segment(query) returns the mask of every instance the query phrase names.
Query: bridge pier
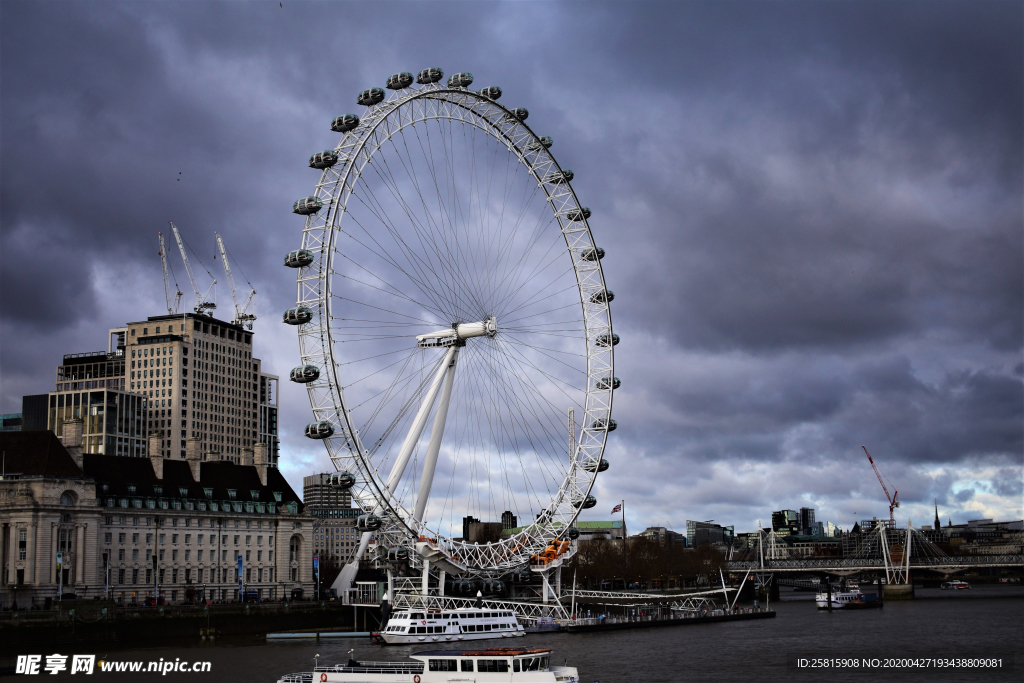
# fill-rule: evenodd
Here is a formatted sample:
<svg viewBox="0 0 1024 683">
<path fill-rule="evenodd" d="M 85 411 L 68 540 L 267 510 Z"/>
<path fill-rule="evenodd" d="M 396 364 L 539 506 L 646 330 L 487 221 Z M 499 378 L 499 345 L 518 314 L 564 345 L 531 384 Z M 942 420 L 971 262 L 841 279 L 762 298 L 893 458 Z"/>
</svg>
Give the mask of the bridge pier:
<svg viewBox="0 0 1024 683">
<path fill-rule="evenodd" d="M 897 584 L 898 583 L 891 584 L 887 583 L 882 586 L 882 590 L 885 600 L 907 600 L 915 598 L 914 587 L 912 582 Z"/>
</svg>

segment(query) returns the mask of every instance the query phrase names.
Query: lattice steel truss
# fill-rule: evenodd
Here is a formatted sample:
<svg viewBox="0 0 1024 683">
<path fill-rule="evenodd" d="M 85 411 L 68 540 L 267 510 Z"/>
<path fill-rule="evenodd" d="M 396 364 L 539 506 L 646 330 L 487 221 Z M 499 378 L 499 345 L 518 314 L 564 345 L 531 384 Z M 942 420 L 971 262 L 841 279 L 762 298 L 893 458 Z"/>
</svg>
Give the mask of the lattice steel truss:
<svg viewBox="0 0 1024 683">
<path fill-rule="evenodd" d="M 569 182 L 557 179 L 562 170 L 539 136 L 508 109 L 492 99 L 472 90 L 435 83 L 396 91 L 387 99 L 367 108 L 357 127 L 343 134 L 335 149 L 338 162 L 323 171 L 314 193 L 323 209 L 306 217 L 301 247 L 313 253 L 313 261 L 297 271 L 297 306 L 310 309 L 312 318 L 298 328 L 302 364 L 316 366 L 320 377 L 306 385 L 315 421 L 331 423 L 334 433 L 323 441 L 335 468 L 355 473 L 357 481 L 351 491 L 354 502 L 367 513 L 374 513 L 384 520 L 378 535 L 378 547 L 407 546 L 426 539 L 444 555 L 450 570 L 493 577 L 520 568 L 573 524 L 593 486 L 606 444 L 613 399 L 613 387 L 600 379 L 615 377 L 610 308 L 600 293 L 607 291 L 599 258 L 585 258 L 597 250 L 586 216 Z M 338 237 L 352 197 L 366 167 L 386 142 L 399 138 L 412 125 L 429 120 L 463 123 L 498 141 L 539 186 L 564 238 L 579 290 L 584 329 L 587 381 L 584 414 L 565 478 L 547 508 L 518 535 L 480 546 L 456 541 L 435 530 L 425 528 L 388 488 L 375 462 L 373 446 L 364 444 L 343 389 L 332 331 L 333 283 Z M 570 557 L 575 551 L 574 541 L 562 557 Z"/>
</svg>

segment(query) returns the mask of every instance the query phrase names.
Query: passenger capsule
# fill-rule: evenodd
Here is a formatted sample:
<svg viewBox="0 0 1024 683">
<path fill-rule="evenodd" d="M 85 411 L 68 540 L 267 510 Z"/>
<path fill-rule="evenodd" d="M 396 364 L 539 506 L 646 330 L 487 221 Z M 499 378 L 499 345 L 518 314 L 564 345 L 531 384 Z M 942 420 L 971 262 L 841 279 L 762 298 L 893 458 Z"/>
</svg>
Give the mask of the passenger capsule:
<svg viewBox="0 0 1024 683">
<path fill-rule="evenodd" d="M 365 106 L 373 106 L 383 101 L 385 94 L 383 89 L 375 87 L 360 92 L 357 97 L 357 104 Z"/>
<path fill-rule="evenodd" d="M 574 527 L 570 527 L 566 532 L 565 536 L 572 540 L 577 540 L 580 536 L 580 532 L 578 528 Z"/>
<path fill-rule="evenodd" d="M 451 76 L 448 81 L 448 87 L 467 87 L 472 84 L 474 78 L 472 73 L 466 72 L 460 72 Z"/>
<path fill-rule="evenodd" d="M 614 333 L 610 337 L 606 334 L 601 335 L 596 338 L 595 342 L 598 346 L 605 347 L 609 346 L 609 342 L 611 346 L 619 345 L 620 339 L 619 335 Z"/>
<path fill-rule="evenodd" d="M 611 419 L 600 418 L 591 424 L 591 429 L 598 430 L 603 430 L 609 432 L 609 433 L 617 429 L 617 423 L 615 420 Z"/>
<path fill-rule="evenodd" d="M 290 380 L 297 383 L 303 384 L 312 382 L 318 379 L 320 374 L 319 369 L 313 365 L 306 365 L 293 368 L 290 372 Z"/>
<path fill-rule="evenodd" d="M 293 213 L 301 215 L 309 215 L 317 213 L 323 206 L 322 202 L 318 197 L 310 196 L 297 200 L 293 205 Z"/>
<path fill-rule="evenodd" d="M 484 581 L 483 592 L 489 594 L 499 594 L 504 592 L 504 584 L 501 580 L 495 579 L 489 579 Z"/>
<path fill-rule="evenodd" d="M 301 306 L 286 310 L 283 315 L 283 322 L 292 325 L 299 325 L 307 323 L 312 319 L 312 310 L 304 306 Z"/>
<path fill-rule="evenodd" d="M 618 377 L 605 377 L 598 380 L 596 384 L 598 389 L 618 389 L 622 383 Z"/>
<path fill-rule="evenodd" d="M 614 300 L 614 292 L 611 290 L 602 290 L 591 295 L 590 300 L 593 303 L 609 303 Z"/>
<path fill-rule="evenodd" d="M 410 556 L 409 549 L 405 547 L 398 546 L 389 548 L 387 556 L 390 563 L 399 564 L 407 562 Z"/>
<path fill-rule="evenodd" d="M 334 431 L 334 426 L 328 421 L 317 422 L 309 423 L 305 428 L 305 434 L 308 438 L 315 439 L 324 439 L 333 435 Z"/>
<path fill-rule="evenodd" d="M 606 471 L 610 466 L 607 460 L 602 458 L 598 463 L 589 462 L 584 465 L 583 469 L 589 472 L 596 472 L 598 473 Z"/>
<path fill-rule="evenodd" d="M 527 108 L 516 108 L 511 110 L 511 115 L 517 119 L 521 121 L 525 121 L 528 117 L 529 113 Z"/>
<path fill-rule="evenodd" d="M 589 219 L 591 215 L 591 210 L 587 207 L 582 207 L 577 209 L 572 209 L 566 212 L 565 216 L 570 221 L 577 222 L 585 219 Z"/>
<path fill-rule="evenodd" d="M 344 133 L 357 128 L 360 122 L 360 117 L 357 115 L 349 113 L 335 118 L 332 122 L 331 127 L 332 131 L 340 133 Z"/>
<path fill-rule="evenodd" d="M 408 88 L 413 82 L 413 77 L 411 73 L 407 72 L 400 72 L 389 77 L 386 84 L 387 89 L 398 90 Z"/>
<path fill-rule="evenodd" d="M 419 72 L 417 76 L 417 83 L 424 85 L 439 82 L 443 77 L 444 73 L 442 69 L 438 68 L 427 68 Z"/>
<path fill-rule="evenodd" d="M 527 145 L 527 149 L 534 151 L 550 148 L 553 144 L 553 139 L 549 136 L 541 136 L 539 139 Z"/>
<path fill-rule="evenodd" d="M 334 166 L 338 160 L 338 154 L 333 150 L 325 150 L 311 155 L 309 162 L 309 167 L 322 170 Z"/>
<path fill-rule="evenodd" d="M 380 517 L 372 514 L 365 514 L 357 517 L 356 526 L 358 530 L 363 532 L 379 530 L 382 526 L 382 521 Z"/>
<path fill-rule="evenodd" d="M 351 488 L 355 485 L 356 481 L 355 475 L 348 471 L 341 471 L 331 474 L 330 479 L 330 484 L 333 488 L 341 490 L 346 490 Z"/>
<path fill-rule="evenodd" d="M 532 573 L 528 569 L 524 569 L 519 572 L 514 576 L 516 580 L 520 583 L 529 583 L 532 581 L 533 577 Z"/>
<path fill-rule="evenodd" d="M 584 498 L 580 499 L 581 498 L 574 499 L 573 502 L 574 507 L 578 507 L 584 509 L 589 509 L 595 507 L 597 503 L 597 499 L 593 495 L 589 495 Z"/>
<path fill-rule="evenodd" d="M 595 248 L 587 249 L 580 253 L 583 260 L 594 262 L 604 258 L 605 254 L 605 249 L 598 247 Z"/>
<path fill-rule="evenodd" d="M 314 255 L 312 251 L 305 249 L 293 251 L 287 254 L 284 260 L 284 265 L 291 268 L 305 267 L 312 263 L 314 259 Z"/>
<path fill-rule="evenodd" d="M 565 169 L 560 171 L 554 172 L 548 175 L 544 178 L 544 182 L 550 184 L 562 184 L 570 182 L 574 177 L 574 172 L 568 169 Z"/>
<path fill-rule="evenodd" d="M 479 93 L 483 96 L 493 100 L 498 100 L 502 95 L 502 89 L 497 86 L 489 86 L 480 90 Z"/>
</svg>

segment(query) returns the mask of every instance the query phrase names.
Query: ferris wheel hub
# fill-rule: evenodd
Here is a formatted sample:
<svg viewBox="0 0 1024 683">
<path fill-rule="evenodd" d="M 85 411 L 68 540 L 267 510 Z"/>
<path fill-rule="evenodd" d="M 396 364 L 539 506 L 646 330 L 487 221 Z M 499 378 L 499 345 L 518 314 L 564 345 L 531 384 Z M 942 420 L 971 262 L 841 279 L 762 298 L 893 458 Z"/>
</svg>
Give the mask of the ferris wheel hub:
<svg viewBox="0 0 1024 683">
<path fill-rule="evenodd" d="M 451 328 L 416 336 L 417 344 L 420 348 L 443 348 L 455 345 L 462 345 L 466 339 L 484 336 L 493 338 L 497 332 L 496 317 L 492 316 L 479 322 L 454 324 Z"/>
</svg>

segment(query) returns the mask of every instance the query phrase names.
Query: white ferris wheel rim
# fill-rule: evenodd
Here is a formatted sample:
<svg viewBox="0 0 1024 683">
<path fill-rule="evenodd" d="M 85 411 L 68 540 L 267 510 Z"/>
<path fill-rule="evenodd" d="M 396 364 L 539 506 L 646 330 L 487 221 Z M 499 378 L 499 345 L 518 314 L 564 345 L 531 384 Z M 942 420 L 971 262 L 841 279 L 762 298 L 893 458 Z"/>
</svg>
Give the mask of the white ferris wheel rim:
<svg viewBox="0 0 1024 683">
<path fill-rule="evenodd" d="M 607 291 L 600 259 L 585 260 L 581 255 L 597 248 L 582 206 L 568 182 L 550 183 L 545 180 L 561 168 L 539 136 L 495 100 L 467 88 L 436 83 L 397 90 L 390 98 L 368 108 L 356 128 L 345 133 L 336 148 L 338 164 L 323 170 L 314 195 L 322 202 L 324 211 L 306 216 L 301 247 L 314 253 L 314 262 L 298 270 L 296 306 L 310 308 L 312 319 L 299 327 L 301 361 L 322 370 L 318 380 L 306 384 L 315 420 L 332 424 L 335 433 L 323 440 L 335 468 L 355 473 L 358 482 L 352 489 L 353 499 L 364 512 L 376 514 L 384 519 L 380 534 L 390 544 L 407 546 L 426 536 L 451 564 L 468 573 L 497 575 L 520 568 L 574 525 L 585 500 L 591 493 L 606 446 L 614 388 L 604 379 L 614 377 L 613 331 L 608 301 L 593 300 L 594 296 Z M 454 541 L 437 530 L 424 530 L 410 511 L 397 500 L 374 465 L 353 421 L 338 372 L 331 326 L 335 247 L 349 199 L 357 188 L 364 168 L 385 144 L 415 122 L 448 120 L 470 125 L 505 146 L 521 171 L 525 170 L 541 188 L 556 225 L 560 228 L 576 279 L 584 329 L 587 381 L 581 427 L 564 480 L 541 516 L 516 535 L 483 546 Z"/>
</svg>

